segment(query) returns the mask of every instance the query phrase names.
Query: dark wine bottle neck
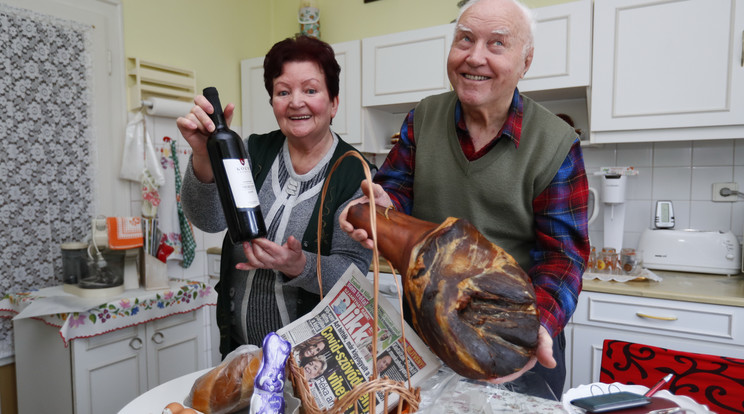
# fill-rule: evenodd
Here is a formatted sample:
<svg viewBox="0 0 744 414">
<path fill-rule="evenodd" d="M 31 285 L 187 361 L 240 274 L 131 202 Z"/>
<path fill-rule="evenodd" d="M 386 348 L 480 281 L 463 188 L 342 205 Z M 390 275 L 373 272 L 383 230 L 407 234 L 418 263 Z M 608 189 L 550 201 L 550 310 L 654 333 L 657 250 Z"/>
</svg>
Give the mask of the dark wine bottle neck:
<svg viewBox="0 0 744 414">
<path fill-rule="evenodd" d="M 213 107 L 213 113 L 208 115 L 215 125 L 216 129 L 223 129 L 227 127 L 223 111 L 217 90 L 213 87 L 208 87 L 203 90 L 204 95 Z"/>
<path fill-rule="evenodd" d="M 215 129 L 223 129 L 227 128 L 227 126 L 224 115 L 221 110 L 220 112 L 219 110 L 219 114 L 215 108 L 215 112 L 209 115 L 210 118 L 215 125 Z"/>
</svg>

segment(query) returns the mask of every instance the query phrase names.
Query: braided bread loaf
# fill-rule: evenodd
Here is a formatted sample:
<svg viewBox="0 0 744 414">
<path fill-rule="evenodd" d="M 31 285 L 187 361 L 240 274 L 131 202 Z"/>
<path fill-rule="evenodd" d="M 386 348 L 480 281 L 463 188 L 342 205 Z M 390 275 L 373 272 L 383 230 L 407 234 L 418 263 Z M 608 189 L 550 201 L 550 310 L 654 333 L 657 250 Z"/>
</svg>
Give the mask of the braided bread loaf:
<svg viewBox="0 0 744 414">
<path fill-rule="evenodd" d="M 206 414 L 220 414 L 231 413 L 249 406 L 254 392 L 254 381 L 261 365 L 262 349 L 248 345 L 243 345 L 232 352 L 218 365 L 197 379 L 183 404 Z"/>
</svg>

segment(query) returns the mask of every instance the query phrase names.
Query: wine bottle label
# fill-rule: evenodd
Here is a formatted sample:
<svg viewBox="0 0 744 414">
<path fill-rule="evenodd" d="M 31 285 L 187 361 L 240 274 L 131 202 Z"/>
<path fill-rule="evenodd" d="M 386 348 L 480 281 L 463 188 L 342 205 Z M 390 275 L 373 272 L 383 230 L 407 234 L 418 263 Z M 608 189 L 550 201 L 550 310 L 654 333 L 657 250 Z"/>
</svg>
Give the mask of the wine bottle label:
<svg viewBox="0 0 744 414">
<path fill-rule="evenodd" d="M 254 208 L 260 205 L 255 185 L 248 160 L 242 159 L 223 159 L 223 163 L 227 177 L 235 202 L 237 208 Z"/>
</svg>

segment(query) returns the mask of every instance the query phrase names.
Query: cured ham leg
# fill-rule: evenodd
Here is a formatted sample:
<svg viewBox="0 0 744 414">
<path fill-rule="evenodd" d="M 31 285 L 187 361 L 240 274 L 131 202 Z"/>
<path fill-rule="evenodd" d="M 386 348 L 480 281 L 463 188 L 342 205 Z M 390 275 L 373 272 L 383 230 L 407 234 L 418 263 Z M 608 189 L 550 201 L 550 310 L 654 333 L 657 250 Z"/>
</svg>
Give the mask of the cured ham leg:
<svg viewBox="0 0 744 414">
<path fill-rule="evenodd" d="M 474 379 L 485 379 L 505 376 L 521 370 L 535 353 L 538 337 L 539 321 L 534 290 L 528 276 L 508 253 L 488 240 L 467 220 L 449 218 L 439 225 L 393 211 L 385 213 L 378 209 L 377 218 L 378 250 L 402 275 L 405 296 L 411 311 L 414 328 L 432 350 L 451 368 L 460 375 Z M 357 228 L 364 228 L 370 235 L 369 204 L 358 204 L 349 208 L 348 221 Z"/>
</svg>

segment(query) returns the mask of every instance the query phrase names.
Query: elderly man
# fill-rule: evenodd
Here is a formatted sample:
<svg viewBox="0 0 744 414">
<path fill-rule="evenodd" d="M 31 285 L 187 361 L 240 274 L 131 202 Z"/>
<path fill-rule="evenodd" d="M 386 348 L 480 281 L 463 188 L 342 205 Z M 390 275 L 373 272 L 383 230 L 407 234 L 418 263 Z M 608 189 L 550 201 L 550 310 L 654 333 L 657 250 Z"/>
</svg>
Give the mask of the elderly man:
<svg viewBox="0 0 744 414">
<path fill-rule="evenodd" d="M 455 91 L 425 98 L 408 115 L 401 128 L 401 137 L 374 178 L 375 202 L 425 220 L 440 223 L 448 216 L 466 218 L 488 238 L 511 254 L 528 273 L 535 288 L 541 324 L 537 356 L 520 372 L 493 381 L 501 382 L 514 380 L 530 369 L 545 379 L 555 396 L 561 396 L 565 380 L 565 338 L 562 331 L 575 309 L 589 248 L 587 232 L 587 183 L 579 139 L 571 127 L 532 100 L 519 94 L 517 84 L 529 69 L 533 56 L 533 21 L 530 10 L 515 0 L 472 0 L 461 8 L 447 62 L 448 77 Z M 341 214 L 341 227 L 370 249 L 373 244 L 364 230 L 354 228 Z"/>
</svg>

